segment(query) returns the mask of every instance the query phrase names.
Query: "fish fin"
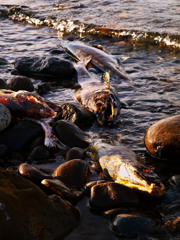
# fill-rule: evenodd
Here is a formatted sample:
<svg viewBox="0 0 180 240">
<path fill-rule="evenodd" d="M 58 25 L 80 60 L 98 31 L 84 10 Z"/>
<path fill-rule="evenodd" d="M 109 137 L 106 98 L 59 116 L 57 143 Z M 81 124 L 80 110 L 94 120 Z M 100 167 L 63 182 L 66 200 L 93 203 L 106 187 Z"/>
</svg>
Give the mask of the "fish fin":
<svg viewBox="0 0 180 240">
<path fill-rule="evenodd" d="M 110 88 L 110 71 L 108 71 L 103 74 L 103 79 L 107 84 L 108 88 Z"/>
<path fill-rule="evenodd" d="M 68 42 L 63 40 L 61 40 L 60 45 L 76 62 L 78 62 L 82 60 L 71 51 L 70 50 L 68 46 Z"/>
<path fill-rule="evenodd" d="M 87 58 L 83 59 L 82 58 L 79 62 L 78 60 L 78 64 L 82 64 L 83 65 L 87 68 L 88 68 L 88 66 L 90 63 L 92 59 L 92 57 L 90 54 Z"/>
</svg>

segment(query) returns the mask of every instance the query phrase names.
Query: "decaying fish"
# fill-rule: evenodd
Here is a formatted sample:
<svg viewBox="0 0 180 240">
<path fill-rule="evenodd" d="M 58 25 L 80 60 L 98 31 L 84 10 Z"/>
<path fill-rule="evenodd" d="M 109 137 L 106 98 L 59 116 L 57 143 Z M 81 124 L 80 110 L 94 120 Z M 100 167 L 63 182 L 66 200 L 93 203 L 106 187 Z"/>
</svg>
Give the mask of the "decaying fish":
<svg viewBox="0 0 180 240">
<path fill-rule="evenodd" d="M 25 120 L 29 120 L 37 123 L 41 125 L 42 129 L 43 129 L 45 134 L 44 145 L 50 148 L 53 147 L 58 147 L 60 149 L 67 149 L 68 147 L 61 142 L 56 136 L 53 131 L 52 127 L 47 123 L 43 121 L 36 119 L 28 117 L 29 118 L 24 118 Z"/>
<path fill-rule="evenodd" d="M 165 188 L 157 174 L 155 173 L 149 168 L 143 165 L 138 159 L 137 155 L 133 151 L 126 147 L 121 145 L 117 146 L 113 146 L 108 144 L 104 144 L 100 147 L 94 147 L 94 154 L 92 154 L 92 158 L 98 158 L 100 164 L 105 174 L 109 176 L 116 182 L 126 186 L 130 188 L 134 188 L 148 193 L 152 195 L 160 197 L 164 194 Z"/>
<path fill-rule="evenodd" d="M 86 58 L 91 57 L 91 63 L 99 69 L 104 72 L 110 71 L 112 74 L 117 76 L 121 78 L 120 79 L 130 80 L 130 78 L 123 73 L 120 69 L 119 65 L 117 64 L 117 60 L 116 60 L 108 54 L 101 50 L 94 47 L 90 46 L 78 41 L 74 41 L 70 42 L 66 41 L 61 41 L 60 45 L 76 59 L 79 60 L 88 59 Z"/>
<path fill-rule="evenodd" d="M 18 91 L 16 92 L 8 90 L 0 90 L 0 103 L 4 104 L 11 112 L 16 112 L 14 113 L 20 114 L 24 116 L 27 116 L 40 119 L 41 118 L 51 117 L 55 117 L 56 116 L 56 112 L 54 111 L 58 110 L 58 105 L 57 107 L 52 103 L 45 100 L 37 94 L 26 91 Z"/>
<path fill-rule="evenodd" d="M 77 89 L 76 93 L 75 91 L 75 96 L 77 100 L 82 106 L 95 114 L 97 120 L 100 125 L 109 125 L 114 124 L 119 120 L 120 110 L 121 106 L 117 91 L 112 87 L 111 87 L 109 82 L 110 80 L 110 73 L 106 73 L 105 78 L 105 82 L 101 83 L 100 79 L 98 79 L 91 74 L 86 70 L 85 65 L 79 64 L 80 63 L 76 64 L 76 68 L 78 77 L 78 83 L 80 84 L 81 88 Z"/>
</svg>

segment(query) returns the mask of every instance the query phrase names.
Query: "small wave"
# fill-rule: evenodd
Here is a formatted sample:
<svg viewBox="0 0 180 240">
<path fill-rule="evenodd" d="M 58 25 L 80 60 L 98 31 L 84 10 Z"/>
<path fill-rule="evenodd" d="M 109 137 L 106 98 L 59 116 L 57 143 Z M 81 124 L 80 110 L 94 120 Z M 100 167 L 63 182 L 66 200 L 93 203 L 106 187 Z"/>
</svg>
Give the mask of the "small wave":
<svg viewBox="0 0 180 240">
<path fill-rule="evenodd" d="M 38 26 L 46 26 L 54 29 L 58 31 L 58 33 L 62 36 L 65 34 L 74 33 L 72 34 L 86 35 L 107 36 L 122 40 L 130 43 L 135 46 L 142 45 L 153 45 L 166 47 L 170 47 L 176 49 L 180 49 L 180 35 L 170 35 L 166 33 L 151 32 L 135 31 L 137 30 L 119 29 L 109 28 L 106 26 L 92 24 L 88 24 L 81 22 L 77 20 L 59 19 L 55 17 L 43 17 L 37 13 L 31 11 L 28 7 L 24 6 L 23 7 L 17 6 L 12 7 L 6 6 L 6 8 L 0 9 L 0 17 L 8 17 L 14 21 L 19 22 L 26 22 L 33 25 Z"/>
</svg>

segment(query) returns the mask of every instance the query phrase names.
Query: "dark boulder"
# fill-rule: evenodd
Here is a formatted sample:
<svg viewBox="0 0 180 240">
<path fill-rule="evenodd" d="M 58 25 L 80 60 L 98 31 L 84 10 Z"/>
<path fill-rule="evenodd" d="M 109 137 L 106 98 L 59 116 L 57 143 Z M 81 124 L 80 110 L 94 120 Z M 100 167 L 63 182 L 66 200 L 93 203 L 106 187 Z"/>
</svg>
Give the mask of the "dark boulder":
<svg viewBox="0 0 180 240">
<path fill-rule="evenodd" d="M 15 76 L 13 77 L 9 79 L 8 79 L 6 83 L 7 83 L 9 89 L 14 90 L 12 91 L 24 90 L 32 92 L 34 89 L 33 83 L 32 83 L 31 79 L 28 78 L 24 76 Z"/>
</svg>

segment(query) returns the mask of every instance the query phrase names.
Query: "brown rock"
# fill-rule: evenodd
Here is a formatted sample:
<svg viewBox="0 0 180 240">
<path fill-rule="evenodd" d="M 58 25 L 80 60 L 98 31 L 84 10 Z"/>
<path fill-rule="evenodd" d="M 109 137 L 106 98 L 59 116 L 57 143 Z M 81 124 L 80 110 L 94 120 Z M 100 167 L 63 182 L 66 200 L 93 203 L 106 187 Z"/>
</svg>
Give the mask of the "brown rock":
<svg viewBox="0 0 180 240">
<path fill-rule="evenodd" d="M 6 240 L 11 239 L 42 240 L 49 240 L 62 239 L 62 237 L 70 232 L 78 224 L 79 218 L 79 211 L 68 202 L 63 200 L 58 196 L 53 195 L 49 197 L 38 187 L 28 180 L 24 178 L 18 174 L 14 172 L 0 169 L 0 207 L 0 219 L 1 217 L 0 226 L 0 239 Z"/>
<path fill-rule="evenodd" d="M 70 187 L 81 187 L 85 184 L 88 179 L 90 172 L 89 173 L 89 168 L 86 162 L 80 159 L 74 159 L 59 165 L 55 170 L 53 174 L 53 177 L 57 177 L 66 184 Z"/>
<path fill-rule="evenodd" d="M 24 163 L 20 164 L 20 165 L 18 169 L 20 174 L 25 177 L 36 183 L 42 183 L 40 182 L 44 179 L 48 179 L 52 178 L 51 176 L 41 171 L 35 167 L 27 163 Z"/>
<path fill-rule="evenodd" d="M 111 209 L 119 207 L 135 206 L 139 204 L 139 195 L 133 190 L 120 184 L 112 182 L 108 182 L 106 183 L 102 183 L 95 185 L 91 188 L 91 192 L 90 205 L 94 208 L 101 210 L 104 209 Z"/>
<path fill-rule="evenodd" d="M 70 149 L 66 154 L 65 160 L 66 158 L 67 162 L 68 160 L 77 159 L 84 159 L 85 155 L 85 153 L 83 149 L 76 147 L 74 147 Z"/>
<path fill-rule="evenodd" d="M 145 135 L 145 144 L 147 149 L 150 153 L 152 155 L 158 158 L 178 161 L 180 158 L 180 115 L 176 115 L 171 117 L 165 118 L 158 121 L 148 128 Z"/>
</svg>

